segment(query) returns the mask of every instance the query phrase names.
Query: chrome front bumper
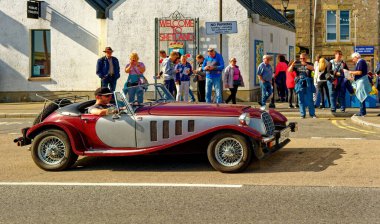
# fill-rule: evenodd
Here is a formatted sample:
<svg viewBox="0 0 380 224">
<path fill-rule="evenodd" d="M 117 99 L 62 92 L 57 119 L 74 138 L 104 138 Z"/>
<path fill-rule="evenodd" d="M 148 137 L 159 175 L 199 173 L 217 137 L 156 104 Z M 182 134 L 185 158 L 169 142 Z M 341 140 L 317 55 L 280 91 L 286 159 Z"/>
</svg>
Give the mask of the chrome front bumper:
<svg viewBox="0 0 380 224">
<path fill-rule="evenodd" d="M 287 127 L 281 130 L 276 130 L 272 136 L 266 137 L 262 139 L 262 147 L 268 151 L 275 151 L 283 147 L 288 143 L 290 142 L 289 136 L 291 131 L 292 132 L 298 131 L 298 124 L 295 122 L 291 122 Z"/>
</svg>

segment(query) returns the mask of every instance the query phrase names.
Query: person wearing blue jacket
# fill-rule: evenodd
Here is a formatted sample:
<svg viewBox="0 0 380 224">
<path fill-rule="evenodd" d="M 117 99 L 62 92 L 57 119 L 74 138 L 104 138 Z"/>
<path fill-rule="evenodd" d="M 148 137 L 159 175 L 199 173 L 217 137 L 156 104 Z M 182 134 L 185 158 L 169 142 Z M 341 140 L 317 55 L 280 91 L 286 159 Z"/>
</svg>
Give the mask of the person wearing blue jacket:
<svg viewBox="0 0 380 224">
<path fill-rule="evenodd" d="M 179 101 L 184 100 L 182 101 L 188 102 L 190 86 L 190 77 L 193 73 L 192 67 L 190 63 L 187 62 L 187 58 L 184 54 L 180 59 L 180 63 L 176 65 L 176 70 L 178 71 L 175 78 L 176 85 L 179 86 L 177 93 L 176 100 Z"/>
<path fill-rule="evenodd" d="M 113 92 L 115 91 L 116 87 L 117 79 L 121 78 L 120 77 L 120 69 L 119 62 L 117 58 L 112 56 L 113 51 L 111 47 L 106 47 L 104 51 L 105 55 L 105 56 L 98 59 L 96 67 L 96 73 L 101 80 L 101 87 L 107 87 Z"/>
<path fill-rule="evenodd" d="M 204 60 L 202 68 L 206 73 L 206 103 L 212 103 L 211 98 L 212 92 L 212 88 L 214 87 L 216 98 L 216 103 L 222 103 L 223 99 L 222 98 L 222 82 L 221 77 L 222 79 L 222 73 L 224 69 L 224 62 L 223 57 L 212 48 L 208 48 L 208 55 Z"/>
<path fill-rule="evenodd" d="M 296 61 L 291 64 L 288 69 L 288 72 L 296 71 L 295 87 L 295 91 L 298 95 L 300 114 L 301 114 L 301 118 L 305 118 L 306 114 L 306 106 L 309 110 L 310 117 L 317 118 L 315 114 L 315 110 L 313 98 L 313 94 L 316 90 L 313 82 L 313 78 L 311 76 L 311 72 L 314 71 L 314 67 L 312 63 L 306 61 L 308 58 L 306 53 L 300 53 L 300 61 Z"/>
</svg>

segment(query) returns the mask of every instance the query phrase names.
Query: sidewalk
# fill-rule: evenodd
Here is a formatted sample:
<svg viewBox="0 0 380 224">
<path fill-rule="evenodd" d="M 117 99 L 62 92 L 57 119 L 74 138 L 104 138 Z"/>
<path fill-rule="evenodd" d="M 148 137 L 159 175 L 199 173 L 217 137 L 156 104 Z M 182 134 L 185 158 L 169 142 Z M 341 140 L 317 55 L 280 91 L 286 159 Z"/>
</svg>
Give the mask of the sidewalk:
<svg viewBox="0 0 380 224">
<path fill-rule="evenodd" d="M 367 117 L 358 117 L 352 116 L 359 111 L 359 108 L 347 108 L 345 113 L 338 112 L 334 114 L 330 112 L 329 108 L 323 109 L 316 108 L 316 113 L 317 117 L 322 118 L 351 118 L 354 123 L 365 126 L 375 129 L 380 130 L 380 117 L 376 115 L 380 114 L 380 108 L 367 108 Z M 23 103 L 0 103 L 0 118 L 35 118 L 40 113 L 44 106 L 44 103 L 34 102 L 27 102 Z M 292 118 L 296 117 L 296 118 L 300 117 L 299 110 L 297 109 L 289 109 L 287 103 L 276 103 L 276 110 L 282 113 L 287 117 Z M 239 104 L 248 105 L 253 106 L 251 107 L 259 108 L 258 102 L 238 102 Z"/>
</svg>

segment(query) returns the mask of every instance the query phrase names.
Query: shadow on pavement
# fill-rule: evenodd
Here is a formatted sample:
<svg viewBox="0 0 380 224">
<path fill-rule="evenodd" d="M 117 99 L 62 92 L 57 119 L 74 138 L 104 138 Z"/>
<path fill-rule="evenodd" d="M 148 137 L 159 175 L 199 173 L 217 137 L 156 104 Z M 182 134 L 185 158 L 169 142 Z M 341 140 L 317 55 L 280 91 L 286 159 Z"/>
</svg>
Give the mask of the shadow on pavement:
<svg viewBox="0 0 380 224">
<path fill-rule="evenodd" d="M 335 161 L 341 159 L 345 153 L 343 149 L 339 148 L 286 148 L 275 153 L 266 159 L 265 160 L 257 161 L 257 160 L 253 162 L 246 172 L 261 173 L 291 172 L 320 172 L 325 170 L 331 166 L 336 166 Z"/>
<path fill-rule="evenodd" d="M 84 171 L 109 170 L 114 171 L 139 171 L 143 172 L 147 171 L 168 172 L 191 172 L 212 171 L 214 170 L 208 161 L 206 154 L 192 154 L 188 155 L 153 155 L 143 156 L 121 157 L 85 157 L 77 161 L 76 165 L 69 171 Z M 275 153 L 266 159 L 261 161 L 254 159 L 252 163 L 244 173 L 265 173 L 288 172 L 321 172 L 332 166 L 336 166 L 335 161 L 339 160 L 345 152 L 340 148 L 288 148 Z"/>
<path fill-rule="evenodd" d="M 123 171 L 140 171 L 175 172 L 185 172 L 189 171 L 193 172 L 200 171 L 211 171 L 213 170 L 212 166 L 208 162 L 206 154 L 195 154 L 193 155 L 150 155 L 142 156 L 120 157 L 85 157 L 77 161 L 74 167 L 70 170 L 75 172 L 82 171 L 100 170 Z"/>
</svg>

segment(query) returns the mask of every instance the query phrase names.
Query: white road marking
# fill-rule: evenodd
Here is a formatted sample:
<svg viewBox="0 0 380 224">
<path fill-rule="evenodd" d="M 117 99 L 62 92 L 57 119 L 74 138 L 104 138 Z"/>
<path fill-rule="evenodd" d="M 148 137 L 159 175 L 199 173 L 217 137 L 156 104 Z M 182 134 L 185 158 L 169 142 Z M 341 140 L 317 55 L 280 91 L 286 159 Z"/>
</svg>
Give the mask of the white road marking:
<svg viewBox="0 0 380 224">
<path fill-rule="evenodd" d="M 0 122 L 0 125 L 6 125 L 6 126 L 18 124 L 24 124 L 24 122 Z"/>
<path fill-rule="evenodd" d="M 72 182 L 74 183 L 66 182 L 0 182 L 0 186 L 90 186 L 113 187 L 187 187 L 210 188 L 240 188 L 244 186 L 242 185 L 217 184 L 203 184 L 169 183 L 78 183 Z"/>
<path fill-rule="evenodd" d="M 364 138 L 346 138 L 332 137 L 311 137 L 311 139 L 336 139 L 351 140 L 367 140 Z"/>
</svg>

